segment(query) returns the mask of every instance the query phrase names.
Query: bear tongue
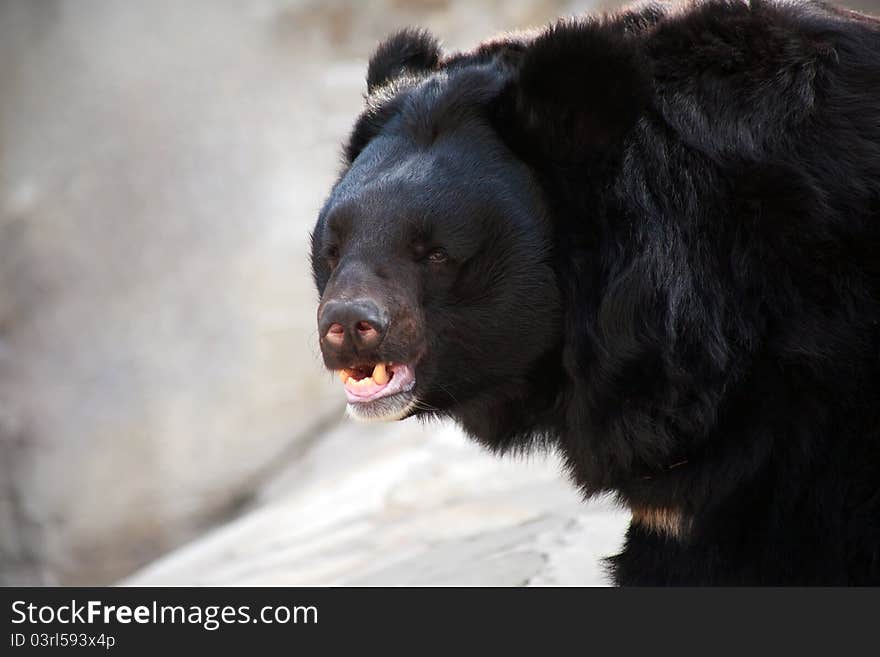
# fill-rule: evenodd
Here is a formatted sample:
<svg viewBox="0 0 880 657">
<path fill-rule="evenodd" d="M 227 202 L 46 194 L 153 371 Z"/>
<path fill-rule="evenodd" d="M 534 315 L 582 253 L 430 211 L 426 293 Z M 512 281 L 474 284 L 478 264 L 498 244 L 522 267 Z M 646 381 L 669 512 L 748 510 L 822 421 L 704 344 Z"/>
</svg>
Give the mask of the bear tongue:
<svg viewBox="0 0 880 657">
<path fill-rule="evenodd" d="M 373 376 L 363 378 L 359 380 L 351 377 L 346 380 L 344 387 L 348 398 L 350 402 L 365 401 L 377 398 L 383 396 L 383 391 L 388 387 L 389 377 L 383 369 L 377 378 L 375 371 Z"/>
</svg>

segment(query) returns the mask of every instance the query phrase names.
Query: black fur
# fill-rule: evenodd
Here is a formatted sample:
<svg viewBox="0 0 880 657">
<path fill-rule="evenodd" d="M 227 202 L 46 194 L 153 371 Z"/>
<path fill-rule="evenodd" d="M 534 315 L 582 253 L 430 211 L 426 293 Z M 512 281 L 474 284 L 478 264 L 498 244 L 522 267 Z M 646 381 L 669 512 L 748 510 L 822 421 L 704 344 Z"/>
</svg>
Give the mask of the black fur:
<svg viewBox="0 0 880 657">
<path fill-rule="evenodd" d="M 407 73 L 418 75 L 435 69 L 440 61 L 441 53 L 438 41 L 426 31 L 407 29 L 398 33 L 382 43 L 370 59 L 367 77 L 368 93 L 372 93 L 384 84 Z"/>
<path fill-rule="evenodd" d="M 370 97 L 347 146 L 347 166 L 320 216 L 313 236 L 315 279 L 324 300 L 357 286 L 396 307 L 389 336 L 372 359 L 415 363 L 418 404 L 411 413 L 454 417 L 478 441 L 500 451 L 543 446 L 558 450 L 585 496 L 609 490 L 633 510 L 675 511 L 677 531 L 634 520 L 623 552 L 609 561 L 618 584 L 880 584 L 880 21 L 815 3 L 712 1 L 687 6 L 649 5 L 602 17 L 563 21 L 537 34 L 509 36 L 442 60 L 435 41 L 422 32 L 405 32 L 381 47 L 370 66 Z M 422 254 L 442 246 L 451 256 L 441 265 L 426 263 Z M 325 354 L 328 368 L 345 367 Z"/>
</svg>

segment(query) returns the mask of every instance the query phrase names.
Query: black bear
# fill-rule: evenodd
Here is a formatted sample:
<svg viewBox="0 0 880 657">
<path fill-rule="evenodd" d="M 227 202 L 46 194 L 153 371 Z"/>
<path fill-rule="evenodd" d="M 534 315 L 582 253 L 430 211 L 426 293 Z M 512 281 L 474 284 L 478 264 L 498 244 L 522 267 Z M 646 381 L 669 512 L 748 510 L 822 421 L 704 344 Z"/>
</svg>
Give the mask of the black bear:
<svg viewBox="0 0 880 657">
<path fill-rule="evenodd" d="M 312 236 L 320 341 L 325 364 L 342 378 L 351 414 L 357 418 L 452 417 L 474 438 L 497 452 L 542 448 L 559 451 L 573 480 L 585 495 L 611 490 L 633 515 L 623 552 L 608 561 L 617 585 L 880 584 L 880 20 L 818 3 L 763 0 L 710 0 L 682 5 L 646 4 L 604 16 L 562 20 L 539 32 L 505 35 L 464 53 L 444 55 L 432 35 L 408 29 L 382 43 L 369 62 L 366 105 L 345 145 L 345 167 L 321 212 Z"/>
</svg>

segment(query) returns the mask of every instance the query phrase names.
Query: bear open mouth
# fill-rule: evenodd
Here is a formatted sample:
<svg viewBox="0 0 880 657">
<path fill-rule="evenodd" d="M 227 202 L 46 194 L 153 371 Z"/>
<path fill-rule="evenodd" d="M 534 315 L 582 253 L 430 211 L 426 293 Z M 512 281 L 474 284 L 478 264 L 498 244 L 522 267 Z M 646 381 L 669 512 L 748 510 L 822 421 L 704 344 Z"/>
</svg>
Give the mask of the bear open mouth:
<svg viewBox="0 0 880 657">
<path fill-rule="evenodd" d="M 350 404 L 364 404 L 412 390 L 415 380 L 413 369 L 405 364 L 383 363 L 357 365 L 337 371 L 337 375 L 343 382 L 345 388 L 347 399 Z"/>
</svg>

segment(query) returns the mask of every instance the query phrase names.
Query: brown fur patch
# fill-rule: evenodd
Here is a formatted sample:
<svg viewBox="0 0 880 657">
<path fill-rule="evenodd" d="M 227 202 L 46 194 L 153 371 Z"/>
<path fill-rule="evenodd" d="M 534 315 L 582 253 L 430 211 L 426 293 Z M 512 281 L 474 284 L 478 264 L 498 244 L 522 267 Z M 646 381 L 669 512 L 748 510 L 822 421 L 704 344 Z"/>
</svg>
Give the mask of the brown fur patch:
<svg viewBox="0 0 880 657">
<path fill-rule="evenodd" d="M 685 537 L 690 527 L 689 519 L 678 509 L 658 507 L 632 507 L 632 522 L 658 534 L 679 540 Z"/>
</svg>

